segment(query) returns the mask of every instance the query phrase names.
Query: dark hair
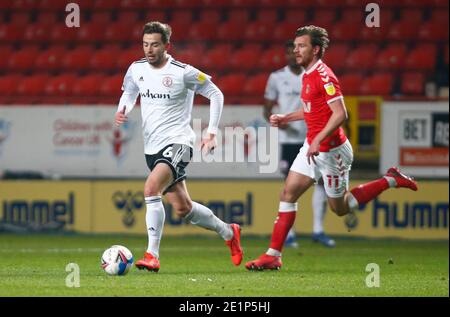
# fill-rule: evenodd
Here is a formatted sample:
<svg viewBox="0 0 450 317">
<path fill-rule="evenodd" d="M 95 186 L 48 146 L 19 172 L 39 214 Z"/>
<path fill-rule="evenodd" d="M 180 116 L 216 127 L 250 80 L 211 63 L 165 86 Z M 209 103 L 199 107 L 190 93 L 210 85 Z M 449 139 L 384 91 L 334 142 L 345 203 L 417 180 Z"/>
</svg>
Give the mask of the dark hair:
<svg viewBox="0 0 450 317">
<path fill-rule="evenodd" d="M 328 47 L 330 41 L 328 37 L 328 32 L 323 28 L 317 26 L 311 25 L 307 26 L 306 26 L 298 28 L 296 32 L 296 37 L 302 36 L 305 35 L 309 35 L 311 39 L 311 43 L 313 47 L 315 46 L 319 46 L 320 50 L 318 56 L 320 58 L 322 58 L 325 52 L 325 51 Z"/>
<path fill-rule="evenodd" d="M 144 25 L 143 31 L 142 35 L 147 34 L 157 33 L 161 34 L 161 38 L 163 43 L 166 44 L 170 42 L 170 37 L 172 33 L 171 27 L 167 24 L 162 23 L 157 21 L 151 21 Z"/>
</svg>

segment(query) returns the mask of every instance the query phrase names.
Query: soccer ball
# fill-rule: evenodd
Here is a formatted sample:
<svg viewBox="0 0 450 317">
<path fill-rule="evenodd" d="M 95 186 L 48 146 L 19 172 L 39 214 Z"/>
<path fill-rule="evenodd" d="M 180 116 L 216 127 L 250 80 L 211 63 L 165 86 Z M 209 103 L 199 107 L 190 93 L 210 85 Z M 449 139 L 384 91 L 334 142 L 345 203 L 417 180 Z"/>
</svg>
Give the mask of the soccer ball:
<svg viewBox="0 0 450 317">
<path fill-rule="evenodd" d="M 133 256 L 130 250 L 124 246 L 118 245 L 114 245 L 109 248 L 105 250 L 101 258 L 101 266 L 106 273 L 110 275 L 123 275 L 127 274 L 129 270 L 133 263 Z"/>
</svg>

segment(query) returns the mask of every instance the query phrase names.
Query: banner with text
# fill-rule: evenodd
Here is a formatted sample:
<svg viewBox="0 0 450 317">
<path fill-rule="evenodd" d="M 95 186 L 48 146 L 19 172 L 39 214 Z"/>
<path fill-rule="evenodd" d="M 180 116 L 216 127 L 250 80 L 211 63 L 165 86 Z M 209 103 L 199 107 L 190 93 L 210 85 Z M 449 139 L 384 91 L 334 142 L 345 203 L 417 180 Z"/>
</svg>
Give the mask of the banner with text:
<svg viewBox="0 0 450 317">
<path fill-rule="evenodd" d="M 111 233 L 146 234 L 145 220 L 146 208 L 144 201 L 143 181 L 84 181 L 76 182 L 4 181 L 0 182 L 0 226 L 20 226 L 30 228 L 59 228 L 71 231 L 90 233 Z M 448 239 L 448 219 L 449 183 L 442 181 L 422 181 L 418 192 L 401 189 L 392 189 L 385 192 L 376 199 L 358 210 L 356 223 L 347 224 L 344 219 L 328 211 L 325 220 L 325 229 L 328 234 L 352 237 L 389 237 L 419 239 Z M 242 226 L 243 234 L 269 235 L 272 231 L 274 222 L 278 212 L 278 197 L 283 185 L 282 181 L 241 181 L 237 183 L 230 181 L 191 181 L 187 184 L 192 199 L 210 208 L 219 217 L 228 223 L 238 223 Z M 187 223 L 176 215 L 170 204 L 165 203 L 166 217 L 164 235 L 203 234 L 215 235 L 215 233 Z M 294 230 L 301 234 L 311 234 L 313 226 L 312 197 L 312 188 L 299 201 L 299 207 Z M 365 181 L 351 181 L 350 187 L 357 186 Z"/>
</svg>

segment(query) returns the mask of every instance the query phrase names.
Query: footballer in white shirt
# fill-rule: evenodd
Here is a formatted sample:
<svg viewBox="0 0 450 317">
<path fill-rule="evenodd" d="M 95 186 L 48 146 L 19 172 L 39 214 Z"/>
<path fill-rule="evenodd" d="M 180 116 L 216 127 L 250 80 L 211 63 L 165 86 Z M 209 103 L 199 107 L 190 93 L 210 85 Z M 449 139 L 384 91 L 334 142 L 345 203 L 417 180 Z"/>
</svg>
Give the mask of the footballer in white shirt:
<svg viewBox="0 0 450 317">
<path fill-rule="evenodd" d="M 170 46 L 171 29 L 169 25 L 155 21 L 145 24 L 143 30 L 143 44 L 144 58 L 131 64 L 125 76 L 122 88 L 123 92 L 115 116 L 115 124 L 119 125 L 127 121 L 127 114 L 132 110 L 139 94 L 140 98 L 145 157 L 150 171 L 144 186 L 144 192 L 146 207 L 146 221 L 148 237 L 148 247 L 142 259 L 136 262 L 136 267 L 156 272 L 160 270 L 159 249 L 165 217 L 162 195 L 165 195 L 177 214 L 194 224 L 209 230 L 215 231 L 223 238 L 230 249 L 232 262 L 237 266 L 242 262 L 243 251 L 240 245 L 240 226 L 236 224 L 228 224 L 219 219 L 209 208 L 191 200 L 187 190 L 185 169 L 192 157 L 195 135 L 190 125 L 193 102 L 195 93 L 201 94 L 210 100 L 210 119 L 208 129 L 208 138 L 201 141 L 201 149 L 206 152 L 212 151 L 217 145 L 216 136 L 224 99 L 221 90 L 211 81 L 211 77 L 192 66 L 178 61 L 167 53 Z"/>
</svg>

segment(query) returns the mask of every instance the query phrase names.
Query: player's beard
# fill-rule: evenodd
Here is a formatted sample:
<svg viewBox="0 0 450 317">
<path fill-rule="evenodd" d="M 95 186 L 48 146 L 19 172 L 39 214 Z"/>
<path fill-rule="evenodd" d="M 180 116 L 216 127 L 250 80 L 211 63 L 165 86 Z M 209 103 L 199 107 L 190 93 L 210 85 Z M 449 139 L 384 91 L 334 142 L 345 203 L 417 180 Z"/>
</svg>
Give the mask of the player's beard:
<svg viewBox="0 0 450 317">
<path fill-rule="evenodd" d="M 152 65 L 153 67 L 157 67 L 161 65 L 163 61 L 164 55 L 164 53 L 160 53 L 162 54 L 154 54 L 154 58 L 152 62 L 149 58 L 149 56 L 147 56 L 147 60 L 151 66 Z"/>
</svg>

